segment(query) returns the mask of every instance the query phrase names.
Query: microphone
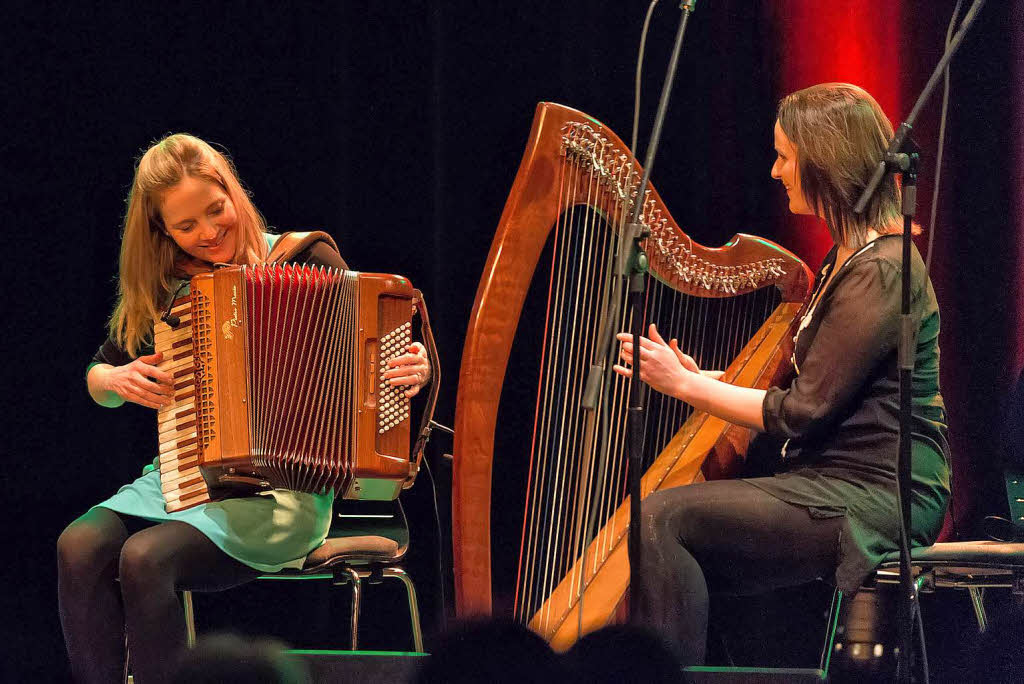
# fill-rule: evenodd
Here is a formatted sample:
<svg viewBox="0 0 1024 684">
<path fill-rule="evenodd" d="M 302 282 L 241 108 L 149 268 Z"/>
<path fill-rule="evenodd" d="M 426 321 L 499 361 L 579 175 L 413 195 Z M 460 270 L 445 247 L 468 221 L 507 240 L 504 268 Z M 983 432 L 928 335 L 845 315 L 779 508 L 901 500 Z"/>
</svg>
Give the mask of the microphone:
<svg viewBox="0 0 1024 684">
<path fill-rule="evenodd" d="M 175 291 L 171 296 L 167 306 L 166 310 L 160 318 L 160 320 L 166 323 L 172 328 L 177 328 L 180 324 L 180 317 L 176 316 L 171 313 L 175 300 L 181 291 L 189 282 L 188 280 L 183 280 L 178 286 Z"/>
</svg>

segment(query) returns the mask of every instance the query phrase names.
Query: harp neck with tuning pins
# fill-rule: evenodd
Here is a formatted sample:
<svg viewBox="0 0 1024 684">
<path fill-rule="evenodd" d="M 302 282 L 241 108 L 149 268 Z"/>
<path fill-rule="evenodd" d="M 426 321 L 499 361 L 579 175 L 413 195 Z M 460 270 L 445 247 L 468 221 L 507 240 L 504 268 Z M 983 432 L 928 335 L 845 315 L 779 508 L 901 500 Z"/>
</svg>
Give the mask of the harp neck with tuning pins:
<svg viewBox="0 0 1024 684">
<path fill-rule="evenodd" d="M 579 406 L 588 367 L 607 360 L 594 358 L 603 291 L 609 289 L 616 237 L 627 221 L 642 174 L 625 145 L 611 130 L 581 112 L 555 104 L 539 104 L 524 156 L 500 221 L 477 292 L 464 345 L 456 405 L 453 498 L 453 546 L 457 613 L 462 617 L 492 614 L 497 604 L 544 637 L 557 649 L 567 649 L 580 636 L 620 617 L 628 586 L 626 473 L 623 417 L 628 399 L 628 383 L 617 378 L 597 406 L 613 417 L 605 452 L 594 435 L 594 421 Z M 707 248 L 696 243 L 678 228 L 653 186 L 643 196 L 642 222 L 651 232 L 644 245 L 650 264 L 644 316 L 695 358 L 702 368 L 724 370 L 723 381 L 765 388 L 788 374 L 794 326 L 810 287 L 811 273 L 794 255 L 766 240 L 738 233 L 722 248 Z M 652 392 L 645 425 L 643 493 L 733 474 L 741 462 L 751 433 Z M 534 344 L 538 352 L 518 355 L 533 361 L 532 414 L 517 437 L 500 435 L 524 407 L 503 408 L 502 390 L 510 360 L 521 346 Z M 492 550 L 491 530 L 507 528 L 498 520 L 515 499 L 522 522 L 514 538 L 501 538 Z M 497 548 L 520 544 L 514 568 L 501 568 Z M 508 484 L 500 470 L 521 474 L 515 497 L 498 491 Z M 629 311 L 621 306 L 620 331 L 630 328 Z M 536 312 L 537 320 L 520 321 L 524 311 Z M 510 577 L 507 587 L 491 576 Z"/>
</svg>

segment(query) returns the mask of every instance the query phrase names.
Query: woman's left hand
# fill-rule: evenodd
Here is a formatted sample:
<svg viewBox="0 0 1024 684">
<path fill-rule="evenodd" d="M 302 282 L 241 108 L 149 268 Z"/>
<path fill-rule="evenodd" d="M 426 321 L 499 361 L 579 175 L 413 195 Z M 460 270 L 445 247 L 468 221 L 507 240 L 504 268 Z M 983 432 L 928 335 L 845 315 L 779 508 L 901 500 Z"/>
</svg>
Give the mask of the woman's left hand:
<svg viewBox="0 0 1024 684">
<path fill-rule="evenodd" d="M 174 264 L 174 274 L 178 277 L 184 279 L 189 279 L 197 275 L 204 274 L 214 270 L 214 265 L 181 252 L 175 259 Z"/>
<path fill-rule="evenodd" d="M 407 353 L 388 361 L 389 370 L 384 372 L 383 377 L 393 386 L 410 386 L 404 393 L 407 398 L 414 397 L 431 379 L 431 369 L 425 348 L 420 342 L 414 342 L 406 348 Z"/>
<path fill-rule="evenodd" d="M 694 360 L 681 351 L 676 340 L 666 343 L 652 322 L 649 328 L 649 338 L 640 336 L 641 372 L 641 380 L 656 390 L 664 394 L 685 400 L 690 378 L 695 374 L 699 374 L 700 370 Z M 628 366 L 633 366 L 634 354 L 631 333 L 618 333 L 617 338 L 621 344 L 620 357 L 625 365 L 614 365 L 614 371 L 626 377 L 631 377 L 632 371 Z"/>
</svg>

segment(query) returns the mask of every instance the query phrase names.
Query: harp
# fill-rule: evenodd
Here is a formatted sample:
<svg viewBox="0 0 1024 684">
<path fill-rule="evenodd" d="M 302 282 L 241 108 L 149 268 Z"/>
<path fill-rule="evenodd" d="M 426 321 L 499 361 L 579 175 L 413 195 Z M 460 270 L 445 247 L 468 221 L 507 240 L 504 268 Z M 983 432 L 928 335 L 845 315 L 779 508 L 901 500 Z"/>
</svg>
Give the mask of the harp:
<svg viewBox="0 0 1024 684">
<path fill-rule="evenodd" d="M 462 617 L 508 612 L 563 651 L 581 636 L 621 617 L 628 588 L 626 469 L 623 424 L 629 384 L 618 377 L 600 399 L 613 418 L 607 454 L 598 454 L 599 441 L 588 437 L 588 418 L 579 407 L 587 370 L 594 360 L 602 289 L 609 287 L 615 239 L 635 202 L 641 171 L 618 136 L 599 122 L 578 111 L 552 103 L 538 104 L 525 153 L 503 212 L 477 292 L 464 345 L 456 404 L 453 485 L 453 560 L 457 614 Z M 641 221 L 652 231 L 644 246 L 650 260 L 645 319 L 656 322 L 665 338 L 675 337 L 703 368 L 724 370 L 723 381 L 764 389 L 789 372 L 795 323 L 811 284 L 811 272 L 793 254 L 766 240 L 738 233 L 722 248 L 704 248 L 679 230 L 653 186 L 645 193 Z M 643 497 L 656 490 L 735 474 L 752 434 L 656 393 L 651 393 L 645 427 Z M 520 378 L 505 378 L 511 356 L 532 359 L 537 385 L 517 441 L 496 435 L 517 413 L 501 399 Z M 497 491 L 512 480 L 522 509 L 522 523 L 516 532 L 501 520 L 511 498 Z M 497 567 L 498 549 L 519 543 L 515 567 Z M 519 323 L 524 307 L 540 315 L 528 325 Z M 628 309 L 623 303 L 619 330 L 629 330 Z"/>
</svg>

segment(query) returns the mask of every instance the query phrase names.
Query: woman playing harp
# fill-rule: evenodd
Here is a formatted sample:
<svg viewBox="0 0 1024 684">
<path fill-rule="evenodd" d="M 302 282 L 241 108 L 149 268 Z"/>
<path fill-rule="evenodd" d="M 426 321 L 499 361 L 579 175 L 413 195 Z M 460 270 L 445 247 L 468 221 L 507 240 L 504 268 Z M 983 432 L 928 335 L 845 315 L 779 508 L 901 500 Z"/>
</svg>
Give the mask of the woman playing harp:
<svg viewBox="0 0 1024 684">
<path fill-rule="evenodd" d="M 71 523 L 58 539 L 58 592 L 61 621 L 74 677 L 81 682 L 112 682 L 121 680 L 126 631 L 135 680 L 143 684 L 164 681 L 172 674 L 167 665 L 185 644 L 185 619 L 176 590 L 212 591 L 225 589 L 287 567 L 300 567 L 306 555 L 322 543 L 330 526 L 334 492 L 314 494 L 280 490 L 205 504 L 167 514 L 158 469 L 148 465 L 143 475 Z M 118 302 L 109 324 L 110 333 L 87 370 L 89 395 L 101 406 L 116 407 L 128 401 L 156 409 L 170 402 L 175 391 L 152 346 L 153 326 L 180 286 L 194 275 L 211 270 L 216 263 L 251 264 L 265 260 L 278 236 L 267 233 L 263 219 L 250 200 L 228 159 L 203 140 L 178 133 L 156 142 L 140 157 L 129 197 L 121 248 Z M 412 397 L 430 380 L 430 368 L 423 345 L 414 342 L 384 376 Z M 343 268 L 345 264 L 332 246 L 318 241 L 294 258 L 299 263 Z"/>
<path fill-rule="evenodd" d="M 818 271 L 815 287 L 797 333 L 793 360 L 797 375 L 788 386 L 762 390 L 731 386 L 703 373 L 673 338 L 666 342 L 654 325 L 641 341 L 641 378 L 651 387 L 720 418 L 785 440 L 774 476 L 705 482 L 656 492 L 643 501 L 643 569 L 648 594 L 636 609 L 641 620 L 669 637 L 686 665 L 704 661 L 709 594 L 751 594 L 823 578 L 852 594 L 885 554 L 897 548 L 896 468 L 899 437 L 897 343 L 900 304 L 901 246 L 900 188 L 890 175 L 864 215 L 851 210 L 892 136 L 892 127 L 873 97 L 856 85 L 821 84 L 789 95 L 780 102 L 774 135 L 777 157 L 771 173 L 787 190 L 790 212 L 821 217 L 834 243 Z M 912 314 L 918 322 L 913 380 L 913 421 L 912 546 L 932 544 L 941 526 L 949 494 L 948 444 L 944 410 L 939 390 L 938 306 L 922 260 L 915 248 L 912 261 Z M 622 363 L 615 370 L 628 377 L 635 352 L 628 335 L 620 334 Z"/>
<path fill-rule="evenodd" d="M 795 256 L 771 242 L 741 232 L 721 247 L 706 247 L 691 239 L 675 222 L 654 186 L 638 197 L 641 173 L 624 143 L 604 124 L 575 109 L 544 101 L 538 105 L 524 155 L 496 232 L 467 329 L 456 406 L 453 475 L 453 553 L 457 610 L 461 617 L 508 611 L 563 652 L 583 635 L 621 617 L 629 584 L 626 532 L 629 519 L 624 446 L 624 417 L 630 382 L 609 379 L 592 412 L 582 408 L 588 368 L 608 362 L 595 345 L 612 285 L 617 241 L 637 201 L 642 202 L 640 221 L 650 232 L 645 241 L 651 276 L 646 283 L 644 317 L 666 329 L 679 330 L 684 344 L 702 364 L 725 369 L 723 378 L 737 385 L 766 388 L 786 375 L 797 316 L 809 292 L 812 273 Z M 751 434 L 662 394 L 653 395 L 644 417 L 642 493 L 732 475 L 740 464 Z M 506 380 L 506 369 L 532 367 L 536 385 Z M 629 308 L 619 308 L 623 328 L 629 325 Z M 508 547 L 513 534 L 518 543 L 517 561 Z M 492 554 L 491 533 L 504 541 Z"/>
</svg>

